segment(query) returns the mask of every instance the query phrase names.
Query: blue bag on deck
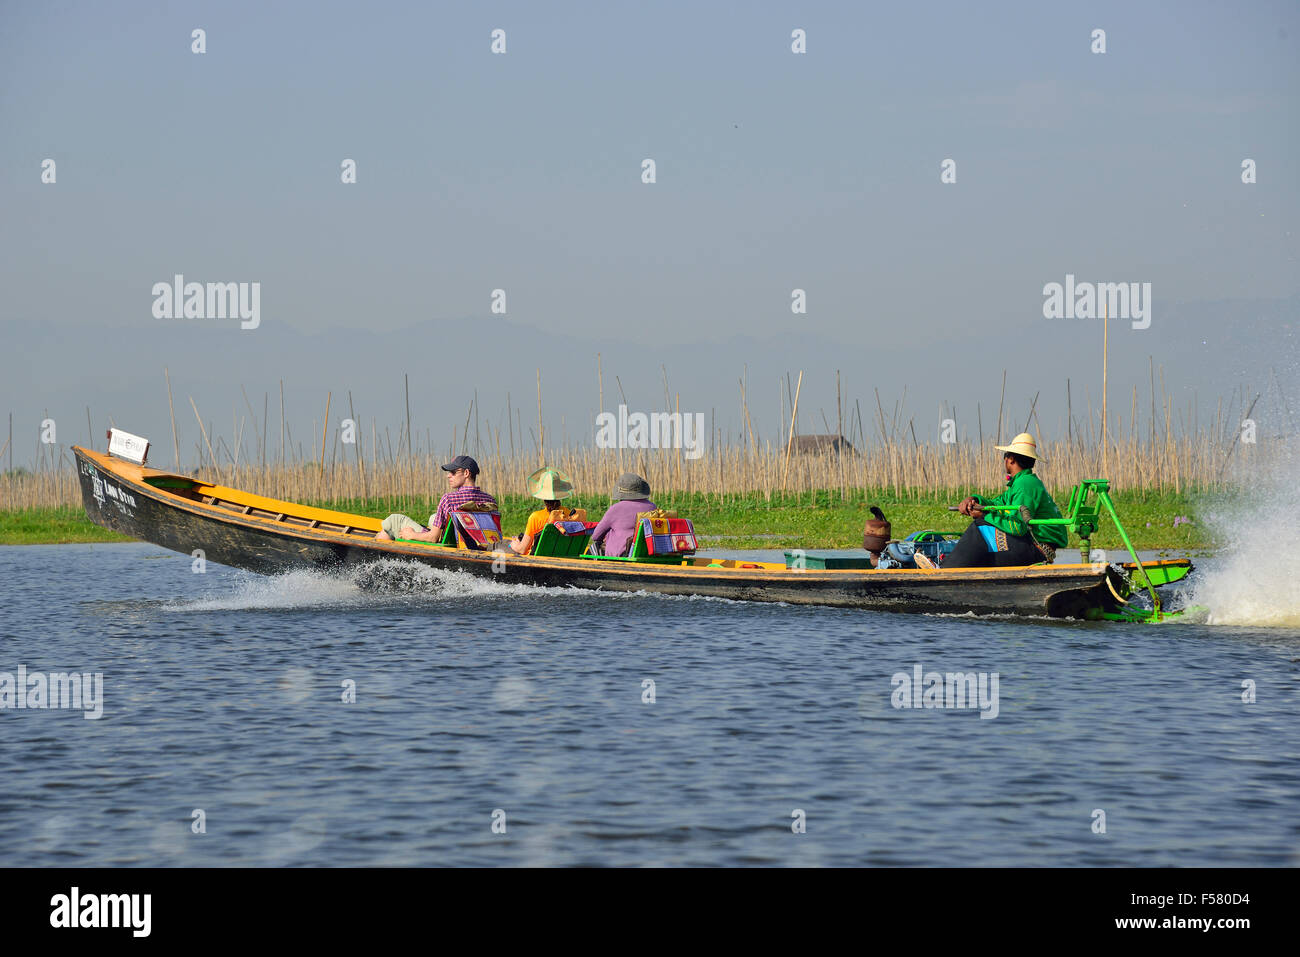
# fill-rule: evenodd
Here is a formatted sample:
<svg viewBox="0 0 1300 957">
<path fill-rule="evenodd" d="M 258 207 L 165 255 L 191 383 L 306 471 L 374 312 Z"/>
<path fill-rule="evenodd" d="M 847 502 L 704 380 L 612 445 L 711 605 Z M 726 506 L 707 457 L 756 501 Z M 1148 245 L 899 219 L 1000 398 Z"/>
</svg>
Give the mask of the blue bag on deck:
<svg viewBox="0 0 1300 957">
<path fill-rule="evenodd" d="M 956 541 L 938 538 L 934 532 L 926 531 L 919 531 L 911 534 L 901 541 L 888 544 L 882 558 L 890 560 L 888 566 L 883 559 L 879 567 L 892 567 L 913 568 L 917 567 L 913 555 L 918 550 L 937 565 L 941 566 L 945 557 L 953 551 L 956 546 Z M 925 540 L 917 540 L 924 536 Z"/>
</svg>

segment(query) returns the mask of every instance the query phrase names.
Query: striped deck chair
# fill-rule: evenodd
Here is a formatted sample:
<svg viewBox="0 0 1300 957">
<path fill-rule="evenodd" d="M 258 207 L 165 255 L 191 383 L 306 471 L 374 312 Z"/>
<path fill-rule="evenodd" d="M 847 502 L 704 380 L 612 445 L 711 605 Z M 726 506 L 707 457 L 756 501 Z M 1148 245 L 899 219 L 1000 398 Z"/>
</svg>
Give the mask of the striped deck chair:
<svg viewBox="0 0 1300 957">
<path fill-rule="evenodd" d="M 451 519 L 457 530 L 457 548 L 475 550 L 491 550 L 495 544 L 502 540 L 500 511 L 484 511 L 458 510 L 451 512 Z"/>
<path fill-rule="evenodd" d="M 684 556 L 693 554 L 697 549 L 697 542 L 692 522 L 688 519 L 664 517 L 647 517 L 642 519 L 642 538 L 647 556 Z"/>
</svg>

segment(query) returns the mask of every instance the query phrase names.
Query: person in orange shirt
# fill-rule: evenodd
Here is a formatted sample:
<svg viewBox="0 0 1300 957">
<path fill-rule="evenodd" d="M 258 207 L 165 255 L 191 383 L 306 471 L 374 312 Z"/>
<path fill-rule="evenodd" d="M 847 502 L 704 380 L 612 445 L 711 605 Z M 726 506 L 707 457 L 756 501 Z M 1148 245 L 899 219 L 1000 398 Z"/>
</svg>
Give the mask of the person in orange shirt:
<svg viewBox="0 0 1300 957">
<path fill-rule="evenodd" d="M 530 554 L 543 527 L 558 519 L 552 518 L 552 512 L 562 512 L 560 520 L 569 520 L 576 516 L 576 512 L 561 505 L 561 501 L 573 495 L 573 483 L 561 470 L 550 467 L 543 467 L 530 475 L 526 481 L 529 494 L 543 502 L 544 507 L 530 514 L 523 533 L 503 543 L 508 548 L 515 553 L 522 555 Z"/>
</svg>

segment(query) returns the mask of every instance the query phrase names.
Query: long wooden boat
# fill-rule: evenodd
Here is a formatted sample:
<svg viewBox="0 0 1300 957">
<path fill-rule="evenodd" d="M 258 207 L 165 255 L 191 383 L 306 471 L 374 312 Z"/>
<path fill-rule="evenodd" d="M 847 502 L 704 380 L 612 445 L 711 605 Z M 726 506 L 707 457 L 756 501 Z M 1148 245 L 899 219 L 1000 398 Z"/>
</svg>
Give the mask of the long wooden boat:
<svg viewBox="0 0 1300 957">
<path fill-rule="evenodd" d="M 383 560 L 396 560 L 514 583 L 625 592 L 641 592 L 909 612 L 1003 614 L 1082 618 L 1119 617 L 1133 586 L 1124 566 L 1095 563 L 1042 565 L 991 569 L 839 569 L 789 568 L 783 563 L 746 561 L 692 556 L 674 564 L 511 555 L 506 561 L 490 553 L 428 543 L 374 540 L 381 520 L 281 501 L 143 465 L 81 447 L 73 447 L 87 516 L 101 526 L 190 556 L 199 549 L 207 560 L 268 575 L 303 568 L 348 573 Z M 1191 569 L 1186 560 L 1142 565 L 1155 578 L 1174 580 Z"/>
</svg>

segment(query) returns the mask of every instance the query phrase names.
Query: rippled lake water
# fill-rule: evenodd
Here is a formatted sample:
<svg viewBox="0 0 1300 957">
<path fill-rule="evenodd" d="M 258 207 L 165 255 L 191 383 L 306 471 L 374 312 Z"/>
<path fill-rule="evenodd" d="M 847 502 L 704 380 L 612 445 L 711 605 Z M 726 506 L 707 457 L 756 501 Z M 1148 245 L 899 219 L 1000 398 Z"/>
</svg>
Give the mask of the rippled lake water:
<svg viewBox="0 0 1300 957">
<path fill-rule="evenodd" d="M 445 574 L 411 594 L 371 594 L 350 581 L 301 572 L 268 579 L 212 565 L 195 575 L 189 559 L 146 544 L 1 548 L 0 671 L 103 673 L 102 718 L 88 721 L 80 710 L 3 709 L 0 851 L 9 863 L 114 865 L 1300 865 L 1300 626 L 1196 624 L 1149 626 L 927 616 L 515 587 Z M 982 718 L 979 709 L 894 708 L 895 674 L 929 671 L 998 674 L 996 717 Z M 1202 560 L 1198 576 L 1216 576 L 1215 562 Z"/>
</svg>

